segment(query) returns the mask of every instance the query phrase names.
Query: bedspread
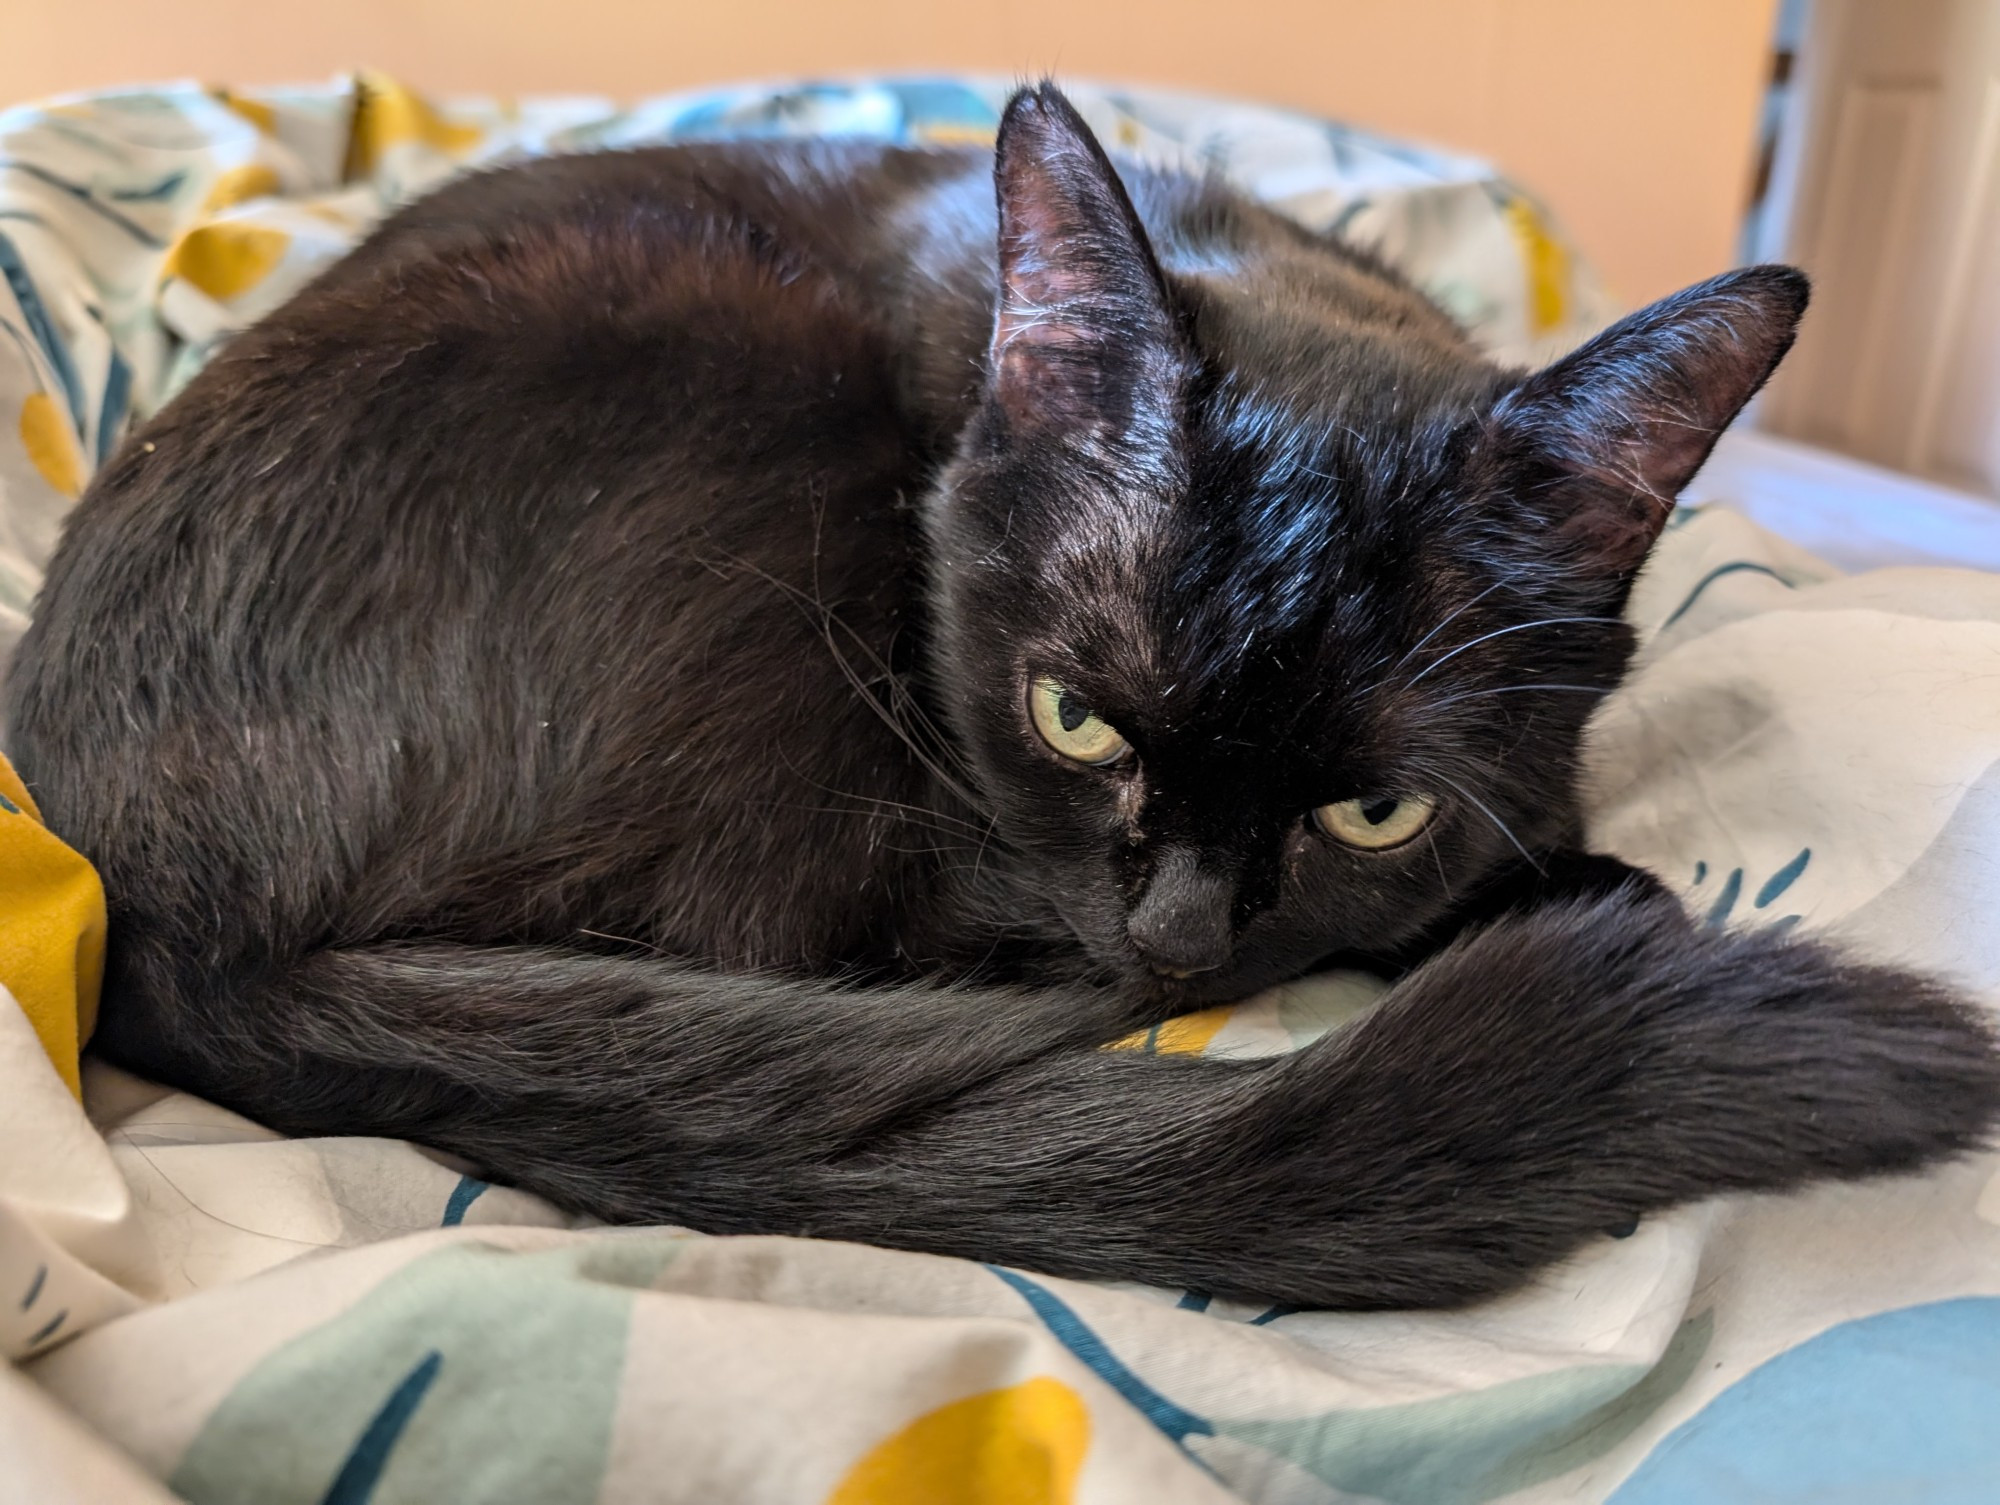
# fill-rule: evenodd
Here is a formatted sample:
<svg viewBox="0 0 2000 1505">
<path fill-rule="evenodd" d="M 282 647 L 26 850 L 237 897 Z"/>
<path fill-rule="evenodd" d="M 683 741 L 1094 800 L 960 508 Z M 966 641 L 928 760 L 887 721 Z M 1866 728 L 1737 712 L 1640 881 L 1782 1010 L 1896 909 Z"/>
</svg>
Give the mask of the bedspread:
<svg viewBox="0 0 2000 1505">
<path fill-rule="evenodd" d="M 591 1227 L 416 1146 L 371 1139 L 296 1140 L 85 1059 L 81 1103 L 64 1080 L 67 1046 L 0 998 L 0 1346 L 0 1500 L 310 1502 L 572 1501 L 969 1502 L 1473 1502 L 1991 1501 L 2000 1474 L 2000 1157 L 1978 1156 L 1920 1177 L 1689 1206 L 1598 1241 L 1509 1297 L 1455 1313 L 1335 1314 L 1212 1300 L 1200 1292 L 1089 1284 L 964 1261 L 807 1240 Z M 1843 574 L 1719 507 L 1677 513 L 1630 606 L 1645 643 L 1634 676 L 1593 723 L 1588 790 L 1594 844 L 1659 873 L 1709 925 L 1824 929 L 1870 954 L 1945 971 L 2000 1006 L 2000 576 L 1947 569 Z M 134 408 L 157 404 L 208 347 L 338 250 L 386 202 L 479 152 L 609 143 L 705 129 L 990 130 L 992 89 L 743 91 L 613 113 L 593 102 L 438 109 L 380 82 L 259 98 L 170 90 L 0 117 L 0 267 L 16 301 L 0 301 L 0 410 L 26 414 L 0 444 L 11 609 L 22 614 L 63 505 Z M 1367 1007 L 1377 985 L 1343 974 L 1167 1023 L 1134 1048 L 1216 1053 L 1288 1050 Z M 1504 185 L 1469 175 L 1507 237 L 1518 294 L 1481 327 L 1498 348 L 1569 337 L 1600 310 L 1533 305 L 1535 255 L 1557 302 L 1595 295 L 1520 228 Z M 1195 137 L 1200 105 L 1122 105 L 1087 100 L 1110 131 Z M 1274 147 L 1259 191 L 1333 213 Z M 25 800 L 0 802 L 0 846 L 47 842 Z M 87 965 L 88 903 L 43 923 Z M 1445 173 L 1439 159 L 1383 144 L 1370 171 Z M 1413 189 L 1382 217 L 1458 213 Z M 121 136 L 97 179 L 87 160 L 111 118 Z M 140 286 L 124 248 L 145 236 L 154 248 Z"/>
</svg>

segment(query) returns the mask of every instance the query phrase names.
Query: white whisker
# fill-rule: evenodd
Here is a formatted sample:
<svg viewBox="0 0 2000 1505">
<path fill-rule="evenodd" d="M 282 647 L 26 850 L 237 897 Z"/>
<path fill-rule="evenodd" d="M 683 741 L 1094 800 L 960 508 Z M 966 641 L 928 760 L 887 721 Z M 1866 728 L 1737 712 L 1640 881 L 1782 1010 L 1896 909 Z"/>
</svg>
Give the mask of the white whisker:
<svg viewBox="0 0 2000 1505">
<path fill-rule="evenodd" d="M 1544 627 L 1579 624 L 1613 624 L 1621 619 L 1601 616 L 1577 616 L 1543 619 L 1496 629 L 1460 645 L 1432 661 L 1408 681 L 1404 688 L 1413 687 L 1433 671 L 1457 656 L 1490 640 L 1513 633 Z"/>
<path fill-rule="evenodd" d="M 1432 773 L 1486 817 L 1508 840 L 1528 863 L 1539 873 L 1545 874 L 1545 867 L 1520 841 L 1510 827 L 1495 814 L 1492 810 L 1455 780 L 1432 769 Z"/>
</svg>

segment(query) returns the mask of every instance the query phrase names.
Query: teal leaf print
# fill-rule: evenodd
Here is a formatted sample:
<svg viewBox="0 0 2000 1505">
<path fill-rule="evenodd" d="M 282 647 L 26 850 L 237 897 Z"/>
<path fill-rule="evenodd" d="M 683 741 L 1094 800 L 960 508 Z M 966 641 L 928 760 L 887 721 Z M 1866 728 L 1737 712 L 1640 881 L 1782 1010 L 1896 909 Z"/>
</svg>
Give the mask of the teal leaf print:
<svg viewBox="0 0 2000 1505">
<path fill-rule="evenodd" d="M 1760 909 L 1766 908 L 1787 890 L 1805 870 L 1811 859 L 1811 850 L 1805 847 L 1792 859 L 1775 872 L 1760 889 L 1754 900 L 1754 907 Z"/>
<path fill-rule="evenodd" d="M 1166 1436 L 1178 1445 L 1191 1435 L 1212 1435 L 1216 1429 L 1210 1421 L 1182 1408 L 1151 1387 L 1120 1360 L 1112 1350 L 1067 1304 L 1041 1284 L 1013 1271 L 990 1265 L 985 1268 L 1020 1294 L 1051 1334 Z"/>
<path fill-rule="evenodd" d="M 1737 561 L 1716 567 L 1701 578 L 1681 604 L 1661 625 L 1660 631 L 1665 632 L 1692 608 L 1712 583 L 1733 573 L 1750 572 L 1765 575 L 1789 588 L 1794 588 L 1791 581 L 1777 571 L 1765 565 L 1749 561 Z"/>
<path fill-rule="evenodd" d="M 490 1187 L 489 1183 L 469 1175 L 462 1176 L 450 1194 L 440 1223 L 441 1227 L 460 1226 L 469 1207 Z"/>
<path fill-rule="evenodd" d="M 389 1455 L 435 1379 L 442 1364 L 442 1354 L 434 1348 L 401 1381 L 366 1427 L 323 1497 L 322 1505 L 367 1505 L 384 1470 Z"/>
<path fill-rule="evenodd" d="M 1751 906 L 1757 910 L 1766 909 L 1789 889 L 1806 870 L 1812 858 L 1812 848 L 1804 847 L 1792 858 L 1772 873 L 1758 889 Z M 1708 929 L 1719 930 L 1728 924 L 1742 895 L 1745 873 L 1741 867 L 1732 868 L 1707 913 L 1703 922 Z M 1794 912 L 1778 918 L 1768 927 L 1771 932 L 1781 934 L 1791 930 L 1803 917 Z M 1706 861 L 1697 861 L 1693 884 L 1702 885 L 1709 871 Z"/>
</svg>

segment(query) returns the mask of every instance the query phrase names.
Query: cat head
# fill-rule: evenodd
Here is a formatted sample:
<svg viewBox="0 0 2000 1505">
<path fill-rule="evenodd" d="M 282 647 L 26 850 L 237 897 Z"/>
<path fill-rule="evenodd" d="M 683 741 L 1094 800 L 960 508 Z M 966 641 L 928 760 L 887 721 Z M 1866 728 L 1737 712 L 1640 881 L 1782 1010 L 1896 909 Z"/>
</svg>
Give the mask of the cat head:
<svg viewBox="0 0 2000 1505">
<path fill-rule="evenodd" d="M 999 284 L 982 399 L 929 510 L 941 686 L 974 775 L 1016 863 L 1104 971 L 1179 1002 L 1237 997 L 1341 951 L 1386 951 L 1414 939 L 1505 866 L 1576 836 L 1575 772 L 1586 719 L 1624 671 L 1634 640 L 1619 618 L 1630 586 L 1682 488 L 1788 347 L 1807 296 L 1802 275 L 1757 267 L 1711 280 L 1632 316 L 1549 368 L 1529 375 L 1491 365 L 1435 307 L 1385 272 L 1208 186 L 1134 174 L 1158 247 L 1097 142 L 1061 94 L 1046 86 L 1016 96 L 998 136 Z"/>
</svg>

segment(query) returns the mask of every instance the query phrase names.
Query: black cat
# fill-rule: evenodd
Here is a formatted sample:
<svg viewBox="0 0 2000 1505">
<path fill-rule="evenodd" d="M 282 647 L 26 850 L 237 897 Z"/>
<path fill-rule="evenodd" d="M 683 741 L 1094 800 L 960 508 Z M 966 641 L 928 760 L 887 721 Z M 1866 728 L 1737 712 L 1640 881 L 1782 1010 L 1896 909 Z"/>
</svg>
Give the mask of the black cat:
<svg viewBox="0 0 2000 1505">
<path fill-rule="evenodd" d="M 1789 344 L 1807 292 L 1797 272 L 1764 266 L 1716 279 L 1640 313 L 1539 375 L 1496 369 L 1433 306 L 1380 266 L 1193 175 L 1113 168 L 1061 94 L 1044 86 L 1012 101 L 993 156 L 851 145 L 715 145 L 558 159 L 465 179 L 401 213 L 289 305 L 239 338 L 108 465 L 72 518 L 8 688 L 16 758 L 48 817 L 102 868 L 114 915 L 102 1051 L 293 1133 L 371 1132 L 436 1144 L 569 1207 L 617 1219 L 832 1236 L 1317 1305 L 1443 1304 L 1495 1291 L 1610 1225 L 1691 1196 L 1912 1168 L 1977 1144 L 2000 1110 L 2000 1066 L 1978 1016 L 1939 986 L 1799 940 L 1698 931 L 1649 879 L 1574 851 L 1579 734 L 1633 646 L 1620 606 L 1677 493 Z M 1414 967 L 1361 1024 L 1288 1058 L 1234 1063 L 1101 1050 L 1138 1023 L 1251 991 L 1352 952 Z"/>
</svg>

